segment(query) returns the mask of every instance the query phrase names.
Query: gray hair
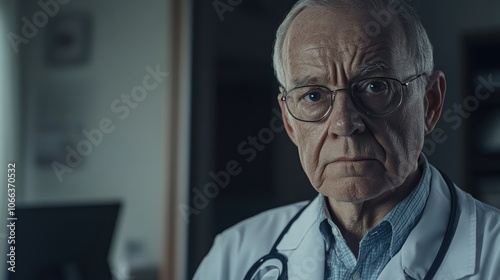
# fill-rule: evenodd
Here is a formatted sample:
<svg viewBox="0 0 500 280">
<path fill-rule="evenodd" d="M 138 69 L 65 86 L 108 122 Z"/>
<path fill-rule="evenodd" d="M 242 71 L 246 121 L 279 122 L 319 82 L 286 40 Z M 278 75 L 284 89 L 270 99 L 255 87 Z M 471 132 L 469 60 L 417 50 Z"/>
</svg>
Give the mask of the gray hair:
<svg viewBox="0 0 500 280">
<path fill-rule="evenodd" d="M 416 67 L 417 74 L 425 73 L 430 74 L 433 70 L 434 66 L 433 59 L 433 49 L 427 34 L 419 18 L 414 9 L 402 0 L 299 0 L 293 7 L 277 30 L 276 39 L 274 44 L 273 61 L 274 71 L 279 83 L 284 87 L 285 77 L 283 62 L 283 46 L 287 32 L 293 20 L 297 17 L 300 12 L 309 7 L 326 8 L 330 8 L 339 6 L 364 11 L 378 11 L 392 7 L 398 7 L 397 15 L 401 22 L 406 38 L 407 50 Z M 365 35 L 370 36 L 369 29 L 365 29 Z M 376 22 L 374 17 L 374 24 Z"/>
</svg>

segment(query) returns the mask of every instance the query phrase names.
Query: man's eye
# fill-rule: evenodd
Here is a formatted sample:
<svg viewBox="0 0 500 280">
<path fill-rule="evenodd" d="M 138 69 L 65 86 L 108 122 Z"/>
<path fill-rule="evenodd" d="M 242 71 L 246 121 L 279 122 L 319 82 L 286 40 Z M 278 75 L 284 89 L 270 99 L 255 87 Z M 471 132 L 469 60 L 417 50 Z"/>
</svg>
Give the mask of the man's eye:
<svg viewBox="0 0 500 280">
<path fill-rule="evenodd" d="M 362 84 L 359 88 L 360 91 L 363 92 L 371 94 L 379 94 L 384 93 L 388 90 L 388 86 L 386 82 L 382 81 L 378 81 L 377 80 L 373 81 L 368 81 Z"/>
<path fill-rule="evenodd" d="M 303 98 L 308 102 L 316 102 L 321 100 L 322 96 L 323 95 L 319 92 L 315 91 L 311 91 L 311 92 L 306 93 Z"/>
</svg>

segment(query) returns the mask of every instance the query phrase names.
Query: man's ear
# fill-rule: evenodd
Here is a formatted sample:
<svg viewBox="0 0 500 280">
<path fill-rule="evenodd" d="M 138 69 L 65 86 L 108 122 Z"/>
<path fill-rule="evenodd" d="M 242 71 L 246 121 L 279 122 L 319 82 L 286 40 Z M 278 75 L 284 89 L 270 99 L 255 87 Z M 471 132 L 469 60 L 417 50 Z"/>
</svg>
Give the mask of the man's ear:
<svg viewBox="0 0 500 280">
<path fill-rule="evenodd" d="M 283 95 L 283 90 L 284 89 L 280 88 L 281 93 L 278 96 L 278 101 L 282 114 L 282 118 L 286 132 L 293 143 L 297 146 L 296 136 L 295 131 L 293 127 L 290 122 L 290 118 L 292 118 L 289 114 L 286 107 L 286 103 L 283 99 L 282 101 Z"/>
<path fill-rule="evenodd" d="M 445 98 L 446 90 L 446 81 L 444 73 L 440 71 L 435 71 L 429 78 L 429 83 L 427 84 L 424 99 L 425 136 L 431 133 L 435 127 L 440 118 Z"/>
</svg>

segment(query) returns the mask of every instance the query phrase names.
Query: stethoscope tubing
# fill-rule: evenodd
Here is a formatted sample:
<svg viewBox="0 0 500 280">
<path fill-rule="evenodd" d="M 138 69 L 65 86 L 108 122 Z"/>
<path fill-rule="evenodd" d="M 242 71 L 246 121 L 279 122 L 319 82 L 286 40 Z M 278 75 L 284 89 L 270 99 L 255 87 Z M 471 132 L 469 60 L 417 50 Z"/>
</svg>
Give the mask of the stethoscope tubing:
<svg viewBox="0 0 500 280">
<path fill-rule="evenodd" d="M 450 246 L 455 233 L 458 222 L 458 216 L 457 212 L 458 206 L 458 202 L 457 193 L 454 185 L 452 181 L 446 173 L 439 169 L 438 169 L 445 181 L 449 189 L 450 193 L 450 197 L 451 202 L 450 213 L 446 230 L 444 237 L 435 259 L 432 264 L 427 273 L 424 280 L 431 280 L 441 265 L 447 253 Z"/>
</svg>

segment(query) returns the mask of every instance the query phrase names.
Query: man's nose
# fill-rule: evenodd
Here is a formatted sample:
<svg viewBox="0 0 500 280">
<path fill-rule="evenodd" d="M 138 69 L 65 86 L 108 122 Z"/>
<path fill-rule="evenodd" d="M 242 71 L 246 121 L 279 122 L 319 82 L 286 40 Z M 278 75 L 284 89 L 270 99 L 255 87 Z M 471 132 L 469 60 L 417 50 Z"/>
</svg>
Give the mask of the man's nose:
<svg viewBox="0 0 500 280">
<path fill-rule="evenodd" d="M 333 105 L 331 113 L 328 117 L 327 121 L 329 125 L 329 133 L 338 136 L 350 136 L 354 135 L 359 134 L 365 131 L 365 125 L 362 118 L 362 114 L 355 106 L 348 92 L 344 90 L 335 93 Z"/>
</svg>

